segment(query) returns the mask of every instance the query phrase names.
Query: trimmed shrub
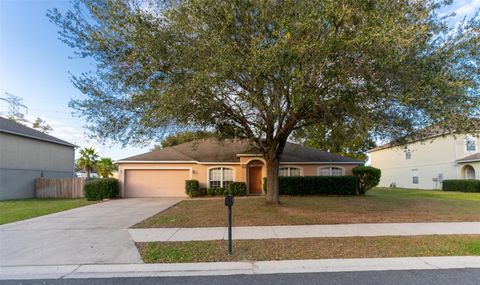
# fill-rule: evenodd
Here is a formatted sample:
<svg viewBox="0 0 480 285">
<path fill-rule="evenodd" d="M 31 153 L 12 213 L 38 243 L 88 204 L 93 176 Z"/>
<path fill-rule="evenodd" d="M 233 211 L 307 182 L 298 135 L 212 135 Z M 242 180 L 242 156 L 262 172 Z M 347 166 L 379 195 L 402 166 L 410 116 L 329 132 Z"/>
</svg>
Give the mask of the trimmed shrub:
<svg viewBox="0 0 480 285">
<path fill-rule="evenodd" d="M 215 190 L 215 195 L 225 195 L 225 191 L 226 192 L 224 188 L 214 188 Z"/>
<path fill-rule="evenodd" d="M 89 201 L 94 201 L 106 199 L 110 199 L 118 197 L 119 193 L 119 184 L 117 179 L 113 178 L 98 178 L 96 179 L 92 179 L 85 182 L 84 191 L 85 198 Z"/>
<path fill-rule="evenodd" d="M 228 186 L 226 193 L 227 195 L 230 193 L 234 196 L 243 196 L 247 195 L 247 188 L 245 183 L 243 182 L 231 182 Z"/>
<path fill-rule="evenodd" d="M 353 176 L 293 176 L 291 177 L 279 177 L 279 194 L 282 195 L 357 195 L 357 178 Z M 267 179 L 263 177 L 263 191 L 267 194 Z"/>
<path fill-rule="evenodd" d="M 207 188 L 206 191 L 207 191 L 207 195 L 213 196 L 216 195 L 216 188 Z"/>
<path fill-rule="evenodd" d="M 201 188 L 199 189 L 200 195 L 201 196 L 206 196 L 207 194 L 207 188 Z"/>
<path fill-rule="evenodd" d="M 199 187 L 199 182 L 196 180 L 186 180 L 185 182 L 185 186 L 186 194 L 190 197 L 197 197 L 202 195 L 202 194 Z"/>
<path fill-rule="evenodd" d="M 353 176 L 293 176 L 291 177 L 279 177 L 279 189 L 280 195 L 318 195 L 322 194 L 335 195 L 357 195 L 357 178 Z"/>
<path fill-rule="evenodd" d="M 445 191 L 449 191 L 470 192 L 480 192 L 480 180 L 470 179 L 446 179 L 448 180 L 443 180 L 442 186 L 442 190 Z"/>
<path fill-rule="evenodd" d="M 352 169 L 353 176 L 354 175 L 358 180 L 358 194 L 363 195 L 370 189 L 376 186 L 377 186 L 380 181 L 381 175 L 381 171 L 380 169 L 368 166 L 358 166 Z"/>
</svg>

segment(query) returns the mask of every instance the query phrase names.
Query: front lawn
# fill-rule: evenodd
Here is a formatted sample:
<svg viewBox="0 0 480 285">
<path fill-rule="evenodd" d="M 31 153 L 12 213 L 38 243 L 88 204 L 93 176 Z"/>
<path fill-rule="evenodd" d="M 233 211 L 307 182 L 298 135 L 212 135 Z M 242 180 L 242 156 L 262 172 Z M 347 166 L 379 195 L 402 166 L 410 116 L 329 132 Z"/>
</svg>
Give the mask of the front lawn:
<svg viewBox="0 0 480 285">
<path fill-rule="evenodd" d="M 84 199 L 21 199 L 17 200 L 12 200 L 0 201 L 0 224 L 4 224 L 26 219 L 49 214 L 83 206 L 91 204 L 96 202 L 87 201 Z"/>
<path fill-rule="evenodd" d="M 418 256 L 455 256 L 480 255 L 480 235 L 472 235 L 432 236 L 386 237 L 364 237 L 330 238 L 280 239 L 248 240 L 234 240 L 233 245 L 233 254 L 230 258 L 227 253 L 227 241 L 158 242 L 152 243 L 138 243 L 137 246 L 145 263 L 213 262 L 220 261 L 250 261 L 273 260 L 304 259 L 347 258 L 409 257 Z"/>
<path fill-rule="evenodd" d="M 368 192 L 365 197 L 355 196 L 281 196 L 282 204 L 278 206 L 266 205 L 264 197 L 255 197 L 239 198 L 235 200 L 233 221 L 235 226 L 299 225 L 316 224 L 386 223 L 391 222 L 443 222 L 480 221 L 480 193 L 468 193 L 416 190 L 378 188 Z M 169 227 L 204 227 L 227 226 L 227 210 L 222 199 L 186 200 L 165 211 L 151 217 L 136 225 L 135 228 Z"/>
</svg>

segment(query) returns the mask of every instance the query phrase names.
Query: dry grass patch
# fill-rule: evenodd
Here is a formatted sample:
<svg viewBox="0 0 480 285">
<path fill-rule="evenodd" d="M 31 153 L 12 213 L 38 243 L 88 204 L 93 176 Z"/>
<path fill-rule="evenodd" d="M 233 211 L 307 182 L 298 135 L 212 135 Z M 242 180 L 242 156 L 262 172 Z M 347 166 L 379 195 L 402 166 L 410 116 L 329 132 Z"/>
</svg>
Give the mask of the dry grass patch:
<svg viewBox="0 0 480 285">
<path fill-rule="evenodd" d="M 367 193 L 365 197 L 355 196 L 281 196 L 282 205 L 277 206 L 267 205 L 263 197 L 257 197 L 237 198 L 234 205 L 233 220 L 235 226 L 293 225 L 324 224 L 378 223 L 393 222 L 443 222 L 480 221 L 480 193 L 459 193 L 435 191 L 407 190 L 393 190 L 377 189 Z M 222 199 L 200 199 L 198 200 L 185 200 L 171 208 L 147 219 L 135 226 L 137 228 L 166 227 L 210 227 L 227 225 L 227 211 Z"/>
<path fill-rule="evenodd" d="M 233 256 L 227 256 L 227 241 L 207 241 L 173 242 L 138 243 L 137 246 L 145 263 L 171 263 L 194 262 L 239 261 L 281 260 L 296 259 L 354 258 L 402 257 L 417 256 L 455 256 L 480 255 L 480 235 L 452 235 L 450 236 L 421 236 L 399 237 L 364 237 L 330 238 L 280 239 L 256 240 L 242 240 L 234 241 Z"/>
</svg>

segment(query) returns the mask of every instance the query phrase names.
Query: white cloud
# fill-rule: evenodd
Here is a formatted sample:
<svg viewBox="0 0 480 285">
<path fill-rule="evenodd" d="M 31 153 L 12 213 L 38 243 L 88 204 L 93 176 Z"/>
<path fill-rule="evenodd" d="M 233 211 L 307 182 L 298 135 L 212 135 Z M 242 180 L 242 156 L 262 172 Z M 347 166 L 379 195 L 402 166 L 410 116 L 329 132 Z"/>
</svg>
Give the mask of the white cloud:
<svg viewBox="0 0 480 285">
<path fill-rule="evenodd" d="M 454 11 L 459 17 L 469 16 L 473 16 L 480 7 L 480 0 L 472 0 L 468 1 L 461 1 L 459 5 L 457 5 Z"/>
</svg>

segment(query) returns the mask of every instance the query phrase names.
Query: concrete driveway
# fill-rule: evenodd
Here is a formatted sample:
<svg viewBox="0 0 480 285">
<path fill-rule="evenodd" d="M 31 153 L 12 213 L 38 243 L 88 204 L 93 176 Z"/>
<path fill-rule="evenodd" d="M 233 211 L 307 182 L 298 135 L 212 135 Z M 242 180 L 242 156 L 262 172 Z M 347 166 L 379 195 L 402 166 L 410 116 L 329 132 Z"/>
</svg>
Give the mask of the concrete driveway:
<svg viewBox="0 0 480 285">
<path fill-rule="evenodd" d="M 145 219 L 174 205 L 182 199 L 173 198 L 154 198 L 150 199 L 125 199 L 113 200 L 49 215 L 0 226 L 0 266 L 17 265 L 50 265 L 73 264 L 124 263 L 142 263 L 140 256 L 126 228 L 128 228 Z"/>
</svg>

